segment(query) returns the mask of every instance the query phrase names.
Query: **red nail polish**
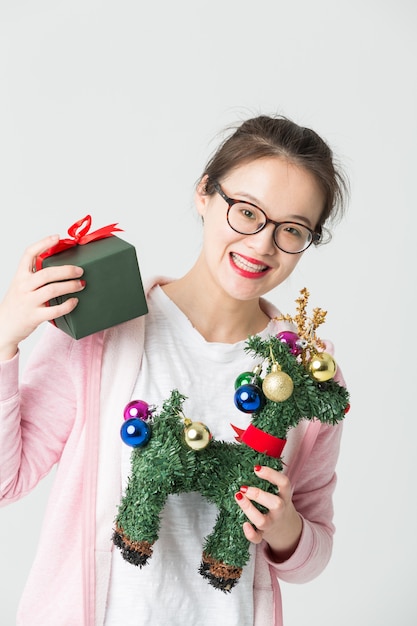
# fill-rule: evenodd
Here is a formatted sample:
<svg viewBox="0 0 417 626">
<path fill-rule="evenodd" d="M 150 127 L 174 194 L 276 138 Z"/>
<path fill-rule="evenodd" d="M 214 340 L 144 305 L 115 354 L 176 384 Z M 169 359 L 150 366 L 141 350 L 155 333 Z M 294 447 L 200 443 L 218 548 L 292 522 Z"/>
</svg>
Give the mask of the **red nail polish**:
<svg viewBox="0 0 417 626">
<path fill-rule="evenodd" d="M 241 486 L 240 488 L 240 492 L 245 493 L 247 492 L 248 488 L 248 487 L 244 485 L 245 486 Z"/>
<path fill-rule="evenodd" d="M 242 500 L 244 496 L 243 495 L 241 492 L 239 492 L 235 494 L 235 498 L 240 501 L 241 500 Z"/>
<path fill-rule="evenodd" d="M 80 281 L 81 286 L 84 287 L 85 287 L 86 283 L 86 281 L 82 279 Z"/>
<path fill-rule="evenodd" d="M 255 472 L 259 472 L 261 470 L 261 466 L 260 465 L 256 465 L 255 467 L 254 465 L 254 470 Z"/>
</svg>

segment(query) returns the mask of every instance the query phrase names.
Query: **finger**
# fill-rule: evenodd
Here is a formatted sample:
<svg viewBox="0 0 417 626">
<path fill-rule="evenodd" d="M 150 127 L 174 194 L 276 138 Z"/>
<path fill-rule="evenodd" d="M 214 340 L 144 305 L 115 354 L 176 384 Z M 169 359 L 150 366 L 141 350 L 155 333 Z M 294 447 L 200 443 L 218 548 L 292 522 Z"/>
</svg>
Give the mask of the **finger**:
<svg viewBox="0 0 417 626">
<path fill-rule="evenodd" d="M 48 321 L 53 320 L 68 314 L 75 309 L 79 302 L 78 298 L 74 297 L 68 299 L 63 303 L 56 305 L 45 307 L 44 321 Z"/>
<path fill-rule="evenodd" d="M 241 492 L 235 493 L 235 499 L 237 503 L 242 510 L 245 514 L 249 521 L 255 526 L 258 531 L 265 531 L 270 524 L 266 515 L 259 510 L 251 501 L 248 497 Z M 275 496 L 272 496 L 277 500 L 279 499 Z"/>
<path fill-rule="evenodd" d="M 37 256 L 48 249 L 56 244 L 59 240 L 59 235 L 51 235 L 27 247 L 22 257 L 19 265 L 19 269 L 26 269 L 32 272 L 35 265 Z"/>
<path fill-rule="evenodd" d="M 260 478 L 266 480 L 272 484 L 276 486 L 280 497 L 285 501 L 289 501 L 292 497 L 292 487 L 291 483 L 289 479 L 283 472 L 275 470 L 267 466 L 255 466 L 254 470 L 256 475 Z"/>
<path fill-rule="evenodd" d="M 42 306 L 52 300 L 82 291 L 86 285 L 86 281 L 77 279 L 78 280 L 65 280 L 61 282 L 52 282 L 41 286 L 34 292 L 33 296 L 36 306 Z M 53 305 L 54 307 L 58 305 Z"/>
<path fill-rule="evenodd" d="M 58 266 L 53 266 L 44 268 L 35 272 L 30 284 L 33 289 L 37 289 L 50 284 L 62 284 L 77 279 L 83 275 L 84 271 L 82 267 L 73 265 L 62 265 Z M 71 293 L 73 285 L 72 283 L 67 286 L 68 288 L 58 295 L 64 293 Z"/>
<path fill-rule="evenodd" d="M 269 509 L 274 503 L 274 499 L 278 496 L 280 492 L 278 486 L 269 486 L 268 490 L 257 487 L 247 487 L 246 485 L 242 485 L 240 489 L 241 494 L 242 492 L 246 497 L 255 502 Z"/>
<path fill-rule="evenodd" d="M 246 538 L 252 543 L 258 544 L 259 543 L 263 540 L 263 533 L 255 528 L 250 522 L 245 522 L 243 525 L 243 531 L 245 535 Z"/>
</svg>

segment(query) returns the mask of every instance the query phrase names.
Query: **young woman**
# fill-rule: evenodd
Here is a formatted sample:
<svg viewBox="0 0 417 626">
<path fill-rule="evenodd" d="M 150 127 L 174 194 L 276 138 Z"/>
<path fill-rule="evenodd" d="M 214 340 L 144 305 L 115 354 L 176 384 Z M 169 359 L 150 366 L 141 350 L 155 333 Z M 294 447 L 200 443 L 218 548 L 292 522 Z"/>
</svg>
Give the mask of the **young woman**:
<svg viewBox="0 0 417 626">
<path fill-rule="evenodd" d="M 213 588 L 197 573 L 203 537 L 213 528 L 217 510 L 195 493 L 170 496 L 163 512 L 158 544 L 150 563 L 140 570 L 123 560 L 119 550 L 112 550 L 112 530 L 118 504 L 129 474 L 130 450 L 118 436 L 124 407 L 134 397 L 159 406 L 174 387 L 186 395 L 185 414 L 206 422 L 215 438 L 234 441 L 230 421 L 244 428 L 249 418 L 234 407 L 231 390 L 237 374 L 253 367 L 253 358 L 242 349 L 249 334 L 266 337 L 277 333 L 279 311 L 262 296 L 285 281 L 309 247 L 321 243 L 326 223 L 342 210 L 347 187 L 343 175 L 336 167 L 330 148 L 317 134 L 282 117 L 261 116 L 244 122 L 224 141 L 205 168 L 195 192 L 195 206 L 202 219 L 204 236 L 201 251 L 190 271 L 176 281 L 160 277 L 149 281 L 147 289 L 148 315 L 76 341 L 50 324 L 28 363 L 22 382 L 18 380 L 19 343 L 44 322 L 69 312 L 78 305 L 76 296 L 53 308 L 44 304 L 52 298 L 85 289 L 81 267 L 64 266 L 32 271 L 36 257 L 57 242 L 58 237 L 48 237 L 28 248 L 0 308 L 0 494 L 3 505 L 23 497 L 58 463 L 37 556 L 20 605 L 17 624 L 26 626 L 183 624 L 200 626 L 216 623 L 263 626 L 283 623 L 278 579 L 302 583 L 320 574 L 330 558 L 334 528 L 332 502 L 341 428 L 321 425 L 318 429 L 302 423 L 290 432 L 285 452 L 285 471 L 281 473 L 266 467 L 253 469 L 259 477 L 279 487 L 278 496 L 247 485 L 235 496 L 236 507 L 241 507 L 247 518 L 242 530 L 252 545 L 250 560 L 233 592 L 226 595 Z M 263 504 L 269 512 L 263 514 L 253 503 Z"/>
</svg>

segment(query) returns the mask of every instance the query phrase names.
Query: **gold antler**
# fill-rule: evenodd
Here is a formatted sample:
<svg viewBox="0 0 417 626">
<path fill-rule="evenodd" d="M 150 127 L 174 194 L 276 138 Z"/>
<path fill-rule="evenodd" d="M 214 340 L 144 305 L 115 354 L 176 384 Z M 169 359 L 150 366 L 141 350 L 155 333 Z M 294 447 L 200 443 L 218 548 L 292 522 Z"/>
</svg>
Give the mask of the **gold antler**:
<svg viewBox="0 0 417 626">
<path fill-rule="evenodd" d="M 296 315 L 293 317 L 289 315 L 285 315 L 277 318 L 277 321 L 288 321 L 294 323 L 296 326 L 299 337 L 305 340 L 310 350 L 314 351 L 318 348 L 325 349 L 325 344 L 321 339 L 317 337 L 316 331 L 318 327 L 324 323 L 327 313 L 328 312 L 317 307 L 313 309 L 312 315 L 309 319 L 307 315 L 307 307 L 310 294 L 306 287 L 300 290 L 300 295 L 296 300 Z"/>
</svg>

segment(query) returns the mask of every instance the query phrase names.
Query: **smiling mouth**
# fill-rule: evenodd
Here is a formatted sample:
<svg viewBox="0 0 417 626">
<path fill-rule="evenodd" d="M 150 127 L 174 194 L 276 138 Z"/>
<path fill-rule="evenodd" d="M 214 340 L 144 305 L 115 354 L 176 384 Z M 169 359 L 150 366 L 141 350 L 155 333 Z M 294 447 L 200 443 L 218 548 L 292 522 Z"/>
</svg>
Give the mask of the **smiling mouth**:
<svg viewBox="0 0 417 626">
<path fill-rule="evenodd" d="M 252 262 L 245 258 L 233 252 L 232 251 L 231 257 L 234 264 L 239 268 L 247 272 L 254 273 L 261 273 L 265 272 L 271 268 L 266 265 Z"/>
</svg>

